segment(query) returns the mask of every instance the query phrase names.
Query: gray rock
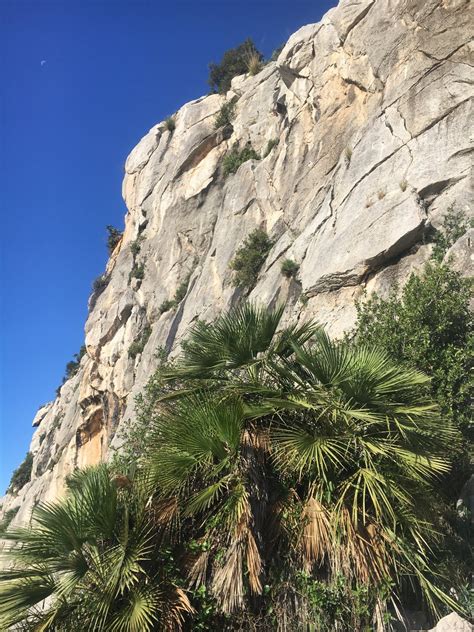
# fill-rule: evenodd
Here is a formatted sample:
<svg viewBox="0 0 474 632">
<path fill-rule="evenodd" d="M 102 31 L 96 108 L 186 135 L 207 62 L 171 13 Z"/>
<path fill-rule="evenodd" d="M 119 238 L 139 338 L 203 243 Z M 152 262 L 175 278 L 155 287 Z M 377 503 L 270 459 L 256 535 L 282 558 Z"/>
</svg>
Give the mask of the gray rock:
<svg viewBox="0 0 474 632">
<path fill-rule="evenodd" d="M 440 620 L 435 627 L 428 632 L 473 632 L 473 627 L 470 623 L 463 619 L 456 613 L 451 613 Z"/>
</svg>

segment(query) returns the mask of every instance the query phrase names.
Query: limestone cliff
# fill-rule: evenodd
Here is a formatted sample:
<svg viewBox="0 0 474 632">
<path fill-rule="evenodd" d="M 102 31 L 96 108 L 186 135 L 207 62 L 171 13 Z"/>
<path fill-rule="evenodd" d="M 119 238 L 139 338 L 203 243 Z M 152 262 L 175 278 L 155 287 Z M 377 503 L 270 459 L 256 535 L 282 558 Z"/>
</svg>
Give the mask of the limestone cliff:
<svg viewBox="0 0 474 632">
<path fill-rule="evenodd" d="M 105 459 L 119 425 L 134 417 L 134 397 L 141 389 L 158 363 L 156 352 L 160 346 L 173 353 L 195 319 L 210 320 L 237 301 L 242 292 L 234 287 L 229 262 L 246 236 L 257 227 L 264 228 L 275 242 L 249 298 L 269 305 L 284 302 L 286 319 L 315 317 L 336 337 L 355 322 L 354 300 L 364 291 L 384 293 L 396 281 L 401 282 L 429 257 L 431 246 L 425 240 L 431 225 L 436 227 L 452 202 L 470 214 L 472 147 L 469 143 L 472 87 L 472 57 L 469 46 L 469 2 L 465 0 L 344 0 L 318 23 L 305 26 L 292 36 L 277 59 L 255 76 L 237 76 L 228 95 L 208 95 L 185 105 L 175 115 L 176 128 L 170 131 L 164 122 L 153 127 L 132 151 L 126 163 L 123 194 L 127 207 L 124 235 L 107 264 L 105 288 L 91 297 L 89 316 L 85 326 L 86 351 L 77 374 L 63 385 L 56 400 L 40 409 L 33 423 L 36 428 L 31 445 L 34 460 L 32 480 L 16 495 L 5 498 L 4 509 L 21 506 L 15 521 L 26 520 L 34 503 L 59 495 L 65 477 L 72 469 Z M 263 158 L 245 162 L 235 174 L 223 177 L 222 159 L 229 150 L 249 144 Z M 456 264 L 466 271 L 471 264 L 471 238 L 466 236 L 453 247 Z M 224 102 L 237 98 L 233 124 L 215 130 L 215 116 Z M 160 305 L 173 297 L 177 287 L 188 278 L 187 292 L 177 307 L 161 313 Z M 281 260 L 288 257 L 301 265 L 296 279 L 286 279 L 280 272 Z M 142 352 L 133 358 L 128 350 L 148 327 L 151 331 Z M 268 141 L 279 141 L 264 158 Z"/>
</svg>

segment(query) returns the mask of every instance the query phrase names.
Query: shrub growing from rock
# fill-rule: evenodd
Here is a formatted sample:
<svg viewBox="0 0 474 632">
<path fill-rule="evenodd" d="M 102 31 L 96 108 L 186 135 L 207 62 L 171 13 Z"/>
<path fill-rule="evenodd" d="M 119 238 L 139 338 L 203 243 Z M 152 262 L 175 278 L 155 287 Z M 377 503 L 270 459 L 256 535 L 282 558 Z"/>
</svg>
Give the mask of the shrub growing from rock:
<svg viewBox="0 0 474 632">
<path fill-rule="evenodd" d="M 290 278 L 296 276 L 299 269 L 299 265 L 292 260 L 287 258 L 282 262 L 281 267 L 281 272 L 285 277 Z"/>
<path fill-rule="evenodd" d="M 266 148 L 263 155 L 263 158 L 266 158 L 270 153 L 274 147 L 278 145 L 279 141 L 277 138 L 273 138 L 275 139 L 270 139 L 267 144 Z"/>
<path fill-rule="evenodd" d="M 230 124 L 234 117 L 236 108 L 237 98 L 234 98 L 229 101 L 224 102 L 216 116 L 214 124 L 215 130 L 225 126 Z"/>
<path fill-rule="evenodd" d="M 453 205 L 448 208 L 446 215 L 443 219 L 441 230 L 436 233 L 434 237 L 434 247 L 432 256 L 437 262 L 441 262 L 449 248 L 461 237 L 465 234 L 472 224 L 467 218 L 463 211 L 457 211 Z"/>
<path fill-rule="evenodd" d="M 31 452 L 28 452 L 24 460 L 14 472 L 13 472 L 7 492 L 10 493 L 15 493 L 22 489 L 31 479 L 31 475 L 33 463 L 33 456 Z"/>
<path fill-rule="evenodd" d="M 102 274 L 95 278 L 92 285 L 93 294 L 97 297 L 102 293 L 107 286 L 109 281 L 109 280 L 106 274 Z"/>
<path fill-rule="evenodd" d="M 256 284 L 258 274 L 273 244 L 266 232 L 260 229 L 256 229 L 247 237 L 243 244 L 237 251 L 233 259 L 230 264 L 231 269 L 235 271 L 234 284 L 238 287 L 250 289 Z"/>
<path fill-rule="evenodd" d="M 4 533 L 5 533 L 9 526 L 12 521 L 18 512 L 19 511 L 19 507 L 15 507 L 5 512 L 3 519 L 0 523 L 0 536 Z"/>
<path fill-rule="evenodd" d="M 176 306 L 175 301 L 169 299 L 162 302 L 159 308 L 160 313 L 162 314 L 168 311 Z"/>
<path fill-rule="evenodd" d="M 241 151 L 237 150 L 233 150 L 224 157 L 223 164 L 223 172 L 224 176 L 228 176 L 230 174 L 236 173 L 239 167 L 245 162 L 252 159 L 259 160 L 260 158 L 259 156 L 251 146 L 247 146 Z"/>
<path fill-rule="evenodd" d="M 133 266 L 129 276 L 129 279 L 135 278 L 141 280 L 145 279 L 144 278 L 145 268 L 144 264 L 139 264 L 135 263 Z"/>
<path fill-rule="evenodd" d="M 175 118 L 171 116 L 172 117 L 168 117 L 165 121 L 165 129 L 170 132 L 172 133 L 175 130 L 176 126 Z"/>
<path fill-rule="evenodd" d="M 209 63 L 209 75 L 208 82 L 211 88 L 212 92 L 225 93 L 230 89 L 233 77 L 249 72 L 249 61 L 255 57 L 257 58 L 259 62 L 263 61 L 263 56 L 257 49 L 251 38 L 249 38 L 238 46 L 225 52 L 219 64 L 213 63 Z"/>
<path fill-rule="evenodd" d="M 133 257 L 136 257 L 140 251 L 141 247 L 141 242 L 143 241 L 143 237 L 138 236 L 131 244 L 130 247 Z"/>
<path fill-rule="evenodd" d="M 148 324 L 143 330 L 139 337 L 130 345 L 128 352 L 129 357 L 135 359 L 138 354 L 142 353 L 145 346 L 150 336 L 152 331 L 151 327 Z"/>
<path fill-rule="evenodd" d="M 108 232 L 107 245 L 109 255 L 111 255 L 115 248 L 122 238 L 123 232 L 114 227 L 108 224 L 106 228 Z"/>
</svg>

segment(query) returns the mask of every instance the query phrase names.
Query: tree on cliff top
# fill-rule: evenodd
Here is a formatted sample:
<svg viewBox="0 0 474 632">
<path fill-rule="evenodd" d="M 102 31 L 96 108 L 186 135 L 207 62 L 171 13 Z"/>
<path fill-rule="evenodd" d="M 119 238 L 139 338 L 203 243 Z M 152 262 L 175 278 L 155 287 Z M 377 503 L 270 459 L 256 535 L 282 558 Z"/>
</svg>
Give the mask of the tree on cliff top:
<svg viewBox="0 0 474 632">
<path fill-rule="evenodd" d="M 254 60 L 263 61 L 263 55 L 259 52 L 251 38 L 249 38 L 238 46 L 225 52 L 219 65 L 213 62 L 209 64 L 209 75 L 208 82 L 213 92 L 224 94 L 230 89 L 232 78 L 239 75 L 247 73 L 250 65 Z"/>
</svg>

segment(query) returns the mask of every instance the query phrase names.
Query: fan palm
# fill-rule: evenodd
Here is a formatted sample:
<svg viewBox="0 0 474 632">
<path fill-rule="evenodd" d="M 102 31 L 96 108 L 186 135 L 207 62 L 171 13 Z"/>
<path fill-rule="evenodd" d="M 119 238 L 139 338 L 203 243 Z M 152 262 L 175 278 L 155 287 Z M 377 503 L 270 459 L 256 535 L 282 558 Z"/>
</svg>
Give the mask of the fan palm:
<svg viewBox="0 0 474 632">
<path fill-rule="evenodd" d="M 76 473 L 70 482 L 70 491 L 62 501 L 38 506 L 35 510 L 31 527 L 11 529 L 4 536 L 10 544 L 3 554 L 11 569 L 0 573 L 0 629 L 21 623 L 26 630 L 74 630 L 79 628 L 94 631 L 135 632 L 180 628 L 184 615 L 193 611 L 184 592 L 161 574 L 153 560 L 157 553 L 157 544 L 147 503 L 150 496 L 146 476 L 134 482 L 133 489 L 128 479 L 112 479 L 106 465 Z"/>
<path fill-rule="evenodd" d="M 396 590 L 407 580 L 420 586 L 431 608 L 441 600 L 455 606 L 434 584 L 427 560 L 430 546 L 437 540 L 431 522 L 433 510 L 433 481 L 449 469 L 446 447 L 456 441 L 456 432 L 438 416 L 436 408 L 424 399 L 421 388 L 429 379 L 422 373 L 394 363 L 380 350 L 334 343 L 312 323 L 277 331 L 283 311 L 265 311 L 247 304 L 207 325 L 200 323 L 192 331 L 177 365 L 162 376 L 176 389 L 163 396 L 149 461 L 160 497 L 175 500 L 175 513 L 192 521 L 197 540 L 208 543 L 190 570 L 190 581 L 209 584 L 224 613 L 243 607 L 248 594 L 255 603 L 283 555 L 301 568 L 331 581 L 342 574 L 350 586 L 384 587 L 394 581 Z M 379 601 L 377 616 L 384 605 Z"/>
</svg>

